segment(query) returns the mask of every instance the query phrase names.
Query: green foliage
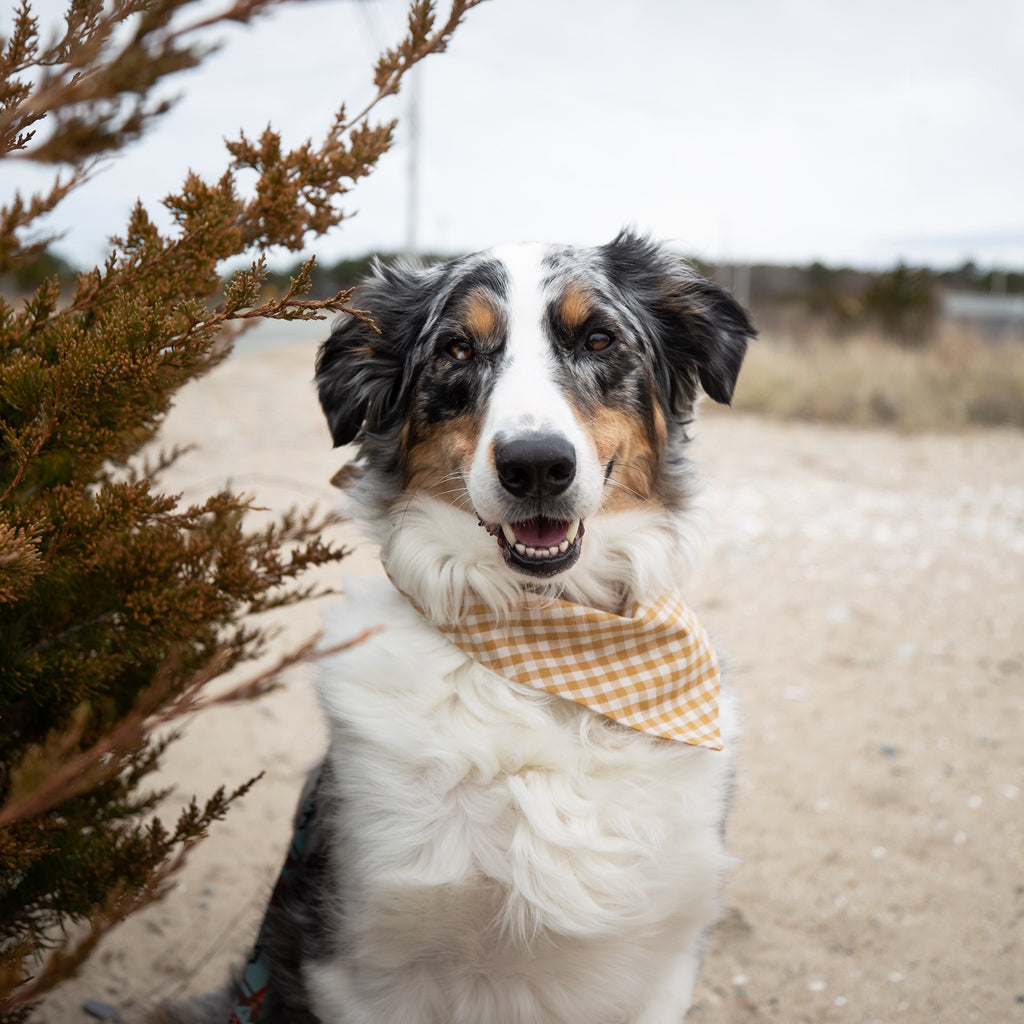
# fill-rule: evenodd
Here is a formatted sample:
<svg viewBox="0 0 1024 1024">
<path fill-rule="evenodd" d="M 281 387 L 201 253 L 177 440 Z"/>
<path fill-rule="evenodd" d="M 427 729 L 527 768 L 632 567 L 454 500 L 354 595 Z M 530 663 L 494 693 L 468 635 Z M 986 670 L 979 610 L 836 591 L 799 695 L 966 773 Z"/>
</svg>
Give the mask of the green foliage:
<svg viewBox="0 0 1024 1024">
<path fill-rule="evenodd" d="M 840 268 L 829 267 L 816 260 L 805 271 L 805 289 L 803 297 L 807 310 L 814 316 L 823 318 L 841 333 L 854 326 L 862 314 L 863 304 L 861 297 L 852 290 L 847 280 L 848 275 Z"/>
<path fill-rule="evenodd" d="M 831 266 L 816 261 L 804 267 L 757 264 L 746 269 L 747 289 L 757 322 L 764 328 L 814 334 L 824 331 L 841 340 L 868 331 L 879 332 L 889 341 L 911 347 L 924 344 L 933 337 L 941 309 L 941 287 L 948 282 L 948 276 L 899 264 L 891 270 L 882 272 Z M 731 268 L 715 267 L 711 273 L 728 287 L 732 280 Z"/>
<path fill-rule="evenodd" d="M 932 274 L 926 270 L 914 270 L 900 263 L 896 268 L 875 278 L 871 283 L 864 297 L 864 308 L 868 314 L 875 317 L 884 334 L 890 338 L 908 346 L 919 346 L 927 340 L 937 318 L 939 303 Z"/>
<path fill-rule="evenodd" d="M 891 271 L 879 273 L 855 272 L 815 262 L 799 272 L 802 282 L 794 295 L 811 317 L 841 337 L 866 328 L 878 330 L 890 340 L 905 345 L 921 345 L 928 339 L 934 329 L 939 311 L 939 300 L 935 277 L 930 271 L 912 269 L 900 263 Z"/>
<path fill-rule="evenodd" d="M 967 261 L 958 268 L 942 272 L 937 275 L 941 284 L 957 290 L 1014 295 L 1024 294 L 1024 272 L 1017 270 L 982 270 L 972 261 Z"/>
<path fill-rule="evenodd" d="M 162 233 L 140 203 L 103 265 L 69 278 L 43 240 L 24 236 L 71 191 L 86 184 L 98 157 L 115 152 L 148 128 L 167 106 L 149 98 L 155 84 L 206 56 L 205 32 L 220 21 L 246 21 L 269 8 L 274 0 L 238 0 L 221 15 L 182 25 L 189 0 L 71 0 L 63 34 L 46 46 L 27 0 L 22 0 L 9 38 L 0 40 L 0 157 L 65 165 L 48 190 L 26 198 L 16 194 L 0 211 L 0 270 L 34 289 L 17 305 L 0 299 L 0 1016 L 18 1020 L 44 992 L 76 969 L 115 922 L 158 896 L 180 858 L 249 785 L 193 802 L 170 828 L 154 816 L 161 796 L 145 783 L 174 734 L 153 732 L 202 706 L 208 681 L 260 654 L 266 637 L 249 615 L 311 596 L 299 580 L 305 569 L 340 559 L 344 552 L 322 541 L 323 517 L 295 511 L 261 532 L 247 529 L 248 500 L 224 490 L 189 508 L 159 490 L 160 475 L 182 452 L 140 465 L 140 449 L 154 437 L 176 391 L 226 357 L 240 324 L 259 318 L 308 319 L 347 309 L 344 289 L 318 300 L 309 297 L 315 262 L 307 259 L 274 298 L 267 288 L 266 250 L 280 245 L 294 252 L 344 219 L 339 199 L 373 168 L 392 142 L 393 123 L 371 124 L 367 116 L 378 100 L 397 91 L 404 73 L 427 54 L 442 50 L 465 12 L 482 0 L 456 0 L 440 28 L 430 0 L 412 3 L 408 37 L 380 59 L 375 73 L 376 97 L 356 118 L 339 111 L 321 142 L 287 150 L 274 130 L 229 142 L 226 171 L 214 182 L 189 173 L 180 190 L 164 200 L 174 227 Z M 272 671 L 217 700 L 247 697 L 267 689 Z M 241 255 L 252 261 L 222 288 L 221 266 Z"/>
</svg>

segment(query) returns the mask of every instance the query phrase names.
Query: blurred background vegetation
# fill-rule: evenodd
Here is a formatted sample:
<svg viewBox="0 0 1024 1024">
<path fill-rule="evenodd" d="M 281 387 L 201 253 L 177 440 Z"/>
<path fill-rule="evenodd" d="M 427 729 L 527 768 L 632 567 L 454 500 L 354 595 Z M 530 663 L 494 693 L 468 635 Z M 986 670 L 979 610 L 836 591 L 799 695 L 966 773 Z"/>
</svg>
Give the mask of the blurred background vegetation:
<svg viewBox="0 0 1024 1024">
<path fill-rule="evenodd" d="M 782 418 L 892 427 L 903 430 L 956 430 L 971 426 L 1024 427 L 1024 272 L 984 270 L 970 261 L 953 270 L 936 270 L 899 264 L 891 269 L 872 271 L 813 263 L 804 266 L 763 264 L 749 265 L 713 264 L 690 258 L 697 269 L 730 290 L 752 310 L 761 335 L 751 347 L 733 404 L 736 410 Z M 316 268 L 312 293 L 325 296 L 353 287 L 369 268 L 371 255 Z M 294 266 L 272 273 L 272 282 L 282 291 L 298 268 Z"/>
<path fill-rule="evenodd" d="M 1024 271 L 984 269 L 970 261 L 947 271 L 899 264 L 885 271 L 826 265 L 716 264 L 690 258 L 697 269 L 730 290 L 752 310 L 760 333 L 749 354 L 734 402 L 736 410 L 789 419 L 891 427 L 902 430 L 956 430 L 971 426 L 1024 427 Z M 46 278 L 56 276 L 70 289 L 77 270 L 60 256 L 45 250 L 31 263 L 0 279 L 3 293 L 32 291 Z M 370 270 L 371 254 L 318 266 L 313 270 L 311 298 L 327 298 L 353 286 Z M 301 267 L 300 262 L 270 270 L 269 289 L 283 295 Z M 427 263 L 453 254 L 424 255 Z"/>
</svg>

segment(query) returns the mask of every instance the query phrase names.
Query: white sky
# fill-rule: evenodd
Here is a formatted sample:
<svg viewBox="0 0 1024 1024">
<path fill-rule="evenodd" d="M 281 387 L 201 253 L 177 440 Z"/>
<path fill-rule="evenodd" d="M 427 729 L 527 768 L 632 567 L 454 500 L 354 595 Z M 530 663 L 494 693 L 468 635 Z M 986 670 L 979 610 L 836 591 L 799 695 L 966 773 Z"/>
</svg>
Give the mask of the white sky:
<svg viewBox="0 0 1024 1024">
<path fill-rule="evenodd" d="M 742 0 L 491 0 L 470 12 L 447 53 L 428 60 L 421 74 L 420 248 L 453 253 L 522 238 L 597 244 L 629 224 L 704 258 L 892 265 L 899 259 L 948 267 L 971 257 L 985 266 L 1024 266 L 1024 3 L 1017 0 Z M 399 39 L 405 17 L 403 0 L 308 0 L 281 9 L 251 26 L 223 30 L 224 48 L 199 71 L 180 76 L 173 86 L 184 98 L 153 132 L 62 206 L 52 227 L 68 231 L 59 249 L 79 263 L 102 260 L 107 236 L 123 230 L 131 204 L 140 197 L 153 214 L 190 168 L 212 179 L 227 165 L 222 140 L 242 128 L 253 137 L 270 121 L 290 145 L 322 135 L 342 100 L 355 111 L 371 96 L 371 66 L 379 49 Z M 375 174 L 348 196 L 359 215 L 309 247 L 324 262 L 372 250 L 399 251 L 405 246 L 408 137 L 400 126 L 398 143 Z M 0 170 L 0 196 L 47 181 L 28 166 L 7 160 Z M 43 24 L 55 24 L 60 0 L 36 0 Z M 404 96 L 381 115 L 405 114 Z M 295 258 L 274 253 L 275 264 Z"/>
</svg>

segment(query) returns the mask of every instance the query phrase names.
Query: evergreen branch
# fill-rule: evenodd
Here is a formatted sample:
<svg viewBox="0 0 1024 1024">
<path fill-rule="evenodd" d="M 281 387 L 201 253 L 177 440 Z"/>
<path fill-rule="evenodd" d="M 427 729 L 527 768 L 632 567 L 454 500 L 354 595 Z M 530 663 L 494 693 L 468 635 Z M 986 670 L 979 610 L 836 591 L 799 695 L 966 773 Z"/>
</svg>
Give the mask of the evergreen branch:
<svg viewBox="0 0 1024 1024">
<path fill-rule="evenodd" d="M 362 110 L 341 126 L 341 131 L 346 132 L 358 124 L 366 121 L 374 109 L 386 98 L 399 92 L 402 80 L 408 71 L 427 56 L 444 51 L 452 35 L 468 11 L 486 0 L 453 0 L 448 19 L 440 29 L 431 34 L 434 17 L 434 0 L 415 0 L 410 9 L 409 20 L 410 31 L 404 42 L 382 55 L 378 62 L 374 78 L 377 92 Z"/>
<path fill-rule="evenodd" d="M 27 257 L 45 250 L 58 237 L 54 235 L 38 238 L 28 245 L 23 245 L 17 238 L 17 232 L 29 226 L 40 217 L 53 211 L 65 197 L 91 178 L 96 166 L 96 162 L 87 162 L 73 168 L 69 176 L 65 180 L 58 174 L 47 194 L 35 193 L 26 201 L 16 192 L 11 203 L 0 208 L 0 274 L 8 272 Z"/>
<path fill-rule="evenodd" d="M 76 796 L 93 788 L 101 782 L 119 774 L 124 768 L 123 758 L 117 755 L 138 749 L 146 732 L 146 713 L 136 709 L 109 733 L 87 750 L 52 770 L 41 784 L 21 796 L 15 791 L 0 809 L 0 830 L 16 822 L 38 817 Z M 28 766 L 27 760 L 10 772 L 15 781 Z"/>
<path fill-rule="evenodd" d="M 97 267 L 92 272 L 81 274 L 73 301 L 60 309 L 55 308 L 46 315 L 33 318 L 31 327 L 33 331 L 45 329 L 78 313 L 95 310 L 105 297 L 120 294 L 148 283 L 153 274 L 172 266 L 187 256 L 187 251 L 199 238 L 203 229 L 198 227 L 191 231 L 171 240 L 154 253 L 148 252 L 145 260 L 117 259 L 116 253 L 109 255 L 103 273 Z M 114 247 L 124 247 L 124 240 L 114 237 Z M 133 215 L 145 215 L 145 211 L 137 204 Z"/>
<path fill-rule="evenodd" d="M 0 504 L 6 503 L 14 492 L 23 482 L 32 466 L 33 462 L 39 455 L 52 435 L 52 424 L 46 423 L 41 425 L 37 425 L 36 438 L 29 450 L 21 455 L 14 477 L 7 487 L 0 496 Z M 3 465 L 8 464 L 10 460 L 5 457 Z M 5 437 L 5 443 L 9 445 L 10 441 Z"/>
<path fill-rule="evenodd" d="M 62 646 L 80 634 L 94 630 L 96 626 L 115 621 L 118 615 L 114 610 L 96 616 L 82 620 L 64 630 L 49 636 L 30 647 L 26 648 L 25 655 L 29 657 Z"/>
<path fill-rule="evenodd" d="M 316 647 L 322 637 L 322 633 L 315 634 L 295 651 L 281 656 L 275 664 L 257 675 L 250 678 L 222 694 L 193 703 L 189 709 L 180 714 L 206 710 L 215 706 L 254 699 L 269 693 L 277 686 L 276 679 L 287 669 L 301 663 L 322 660 L 348 650 L 365 641 L 380 631 L 382 627 L 367 628 L 352 639 L 324 648 Z"/>
<path fill-rule="evenodd" d="M 172 42 L 187 35 L 192 35 L 220 24 L 229 21 L 246 24 L 256 16 L 263 13 L 271 7 L 283 4 L 288 0 L 237 0 L 230 8 L 193 23 L 183 28 L 170 33 L 169 38 Z"/>
<path fill-rule="evenodd" d="M 165 0 L 161 4 L 136 0 L 118 0 L 105 11 L 97 5 L 76 4 L 69 10 L 65 36 L 40 53 L 35 24 L 31 34 L 24 28 L 17 34 L 18 50 L 2 69 L 8 78 L 36 67 L 49 69 L 33 87 L 20 89 L 0 108 L 0 139 L 8 144 L 3 152 L 18 151 L 19 158 L 45 162 L 78 164 L 83 159 L 116 149 L 142 133 L 148 124 L 171 108 L 171 100 L 145 105 L 150 90 L 166 76 L 196 66 L 217 47 L 199 47 L 185 40 L 224 22 L 245 22 L 283 0 L 239 0 L 226 10 L 172 30 L 170 20 L 190 0 Z M 30 149 L 23 129 L 51 113 L 58 123 L 47 140 Z M 119 47 L 112 46 L 122 27 L 134 17 L 136 28 Z"/>
<path fill-rule="evenodd" d="M 181 694 L 167 706 L 153 710 L 160 697 L 152 689 L 141 697 L 138 706 L 112 730 L 87 750 L 72 758 L 50 773 L 42 784 L 22 795 L 14 794 L 0 809 L 0 830 L 16 822 L 38 817 L 77 795 L 118 774 L 124 769 L 124 755 L 139 749 L 146 735 L 161 727 L 197 711 L 233 702 L 252 699 L 270 692 L 275 678 L 285 670 L 301 663 L 318 660 L 346 651 L 372 636 L 378 630 L 367 629 L 351 639 L 324 649 L 315 649 L 322 635 L 314 635 L 295 650 L 282 655 L 268 668 L 238 684 L 223 694 L 201 701 L 195 698 L 196 692 L 224 670 L 223 658 L 213 658 L 211 663 L 193 675 Z M 23 765 L 11 773 L 16 778 Z M 61 737 L 67 746 L 69 737 Z"/>
<path fill-rule="evenodd" d="M 316 300 L 302 298 L 311 288 L 311 273 L 315 266 L 315 257 L 311 257 L 302 264 L 296 276 L 289 279 L 290 283 L 283 296 L 257 305 L 261 286 L 267 278 L 265 255 L 261 254 L 250 270 L 236 272 L 220 310 L 201 324 L 202 329 L 209 329 L 233 320 L 270 319 L 324 319 L 320 312 L 345 313 L 364 319 L 368 318 L 368 312 L 350 308 L 347 304 L 353 289 L 343 289 L 328 299 Z"/>
<path fill-rule="evenodd" d="M 56 948 L 51 951 L 33 976 L 18 978 L 19 967 L 34 951 L 31 946 L 13 960 L 11 966 L 0 972 L 0 1020 L 5 1020 L 21 1007 L 27 1007 L 60 982 L 73 976 L 92 954 L 100 941 L 130 911 L 139 909 L 158 898 L 147 887 L 133 902 L 133 906 L 117 914 L 102 909 L 90 918 L 88 930 L 76 943 L 68 936 L 64 936 Z M 154 877 L 154 885 L 165 880 L 159 871 Z M 110 903 L 116 903 L 116 897 L 111 897 Z"/>
<path fill-rule="evenodd" d="M 264 318 L 309 319 L 341 312 L 369 320 L 344 290 L 323 301 L 308 299 L 314 262 L 306 260 L 281 297 L 265 298 L 266 262 L 261 255 L 220 294 L 222 261 L 278 245 L 297 249 L 347 216 L 336 203 L 392 146 L 394 124 L 370 125 L 369 114 L 421 58 L 444 49 L 455 26 L 480 0 L 453 0 L 447 21 L 436 25 L 434 0 L 415 0 L 406 38 L 378 61 L 372 102 L 353 119 L 339 109 L 321 142 L 288 150 L 270 127 L 257 139 L 229 143 L 229 164 L 220 179 L 208 184 L 193 174 L 166 201 L 174 226 L 164 233 L 138 204 L 103 265 L 79 275 L 71 301 L 62 307 L 60 262 L 37 261 L 49 276 L 18 308 L 0 299 L 0 655 L 4 677 L 0 707 L 0 1007 L 19 1019 L 34 1000 L 77 968 L 121 917 L 162 894 L 169 873 L 233 799 L 221 789 L 201 806 L 192 801 L 171 830 L 150 817 L 162 793 L 139 791 L 187 715 L 216 705 L 260 696 L 288 666 L 346 649 L 365 635 L 324 652 L 311 639 L 218 695 L 205 689 L 217 678 L 265 653 L 269 632 L 245 618 L 251 612 L 309 598 L 317 590 L 298 579 L 309 568 L 339 560 L 346 550 L 323 540 L 313 514 L 286 513 L 272 528 L 252 534 L 242 528 L 253 502 L 223 491 L 181 512 L 179 497 L 150 493 L 156 476 L 177 454 L 135 470 L 129 460 L 152 437 L 178 388 L 219 362 L 241 329 Z M 42 47 L 29 0 L 18 0 L 8 37 L 0 40 L 0 156 L 68 164 L 69 169 L 36 195 L 16 195 L 0 211 L 0 268 L 26 271 L 30 257 L 53 239 L 22 240 L 112 153 L 145 130 L 172 104 L 152 97 L 156 85 L 211 53 L 204 35 L 217 24 L 245 22 L 285 0 L 221 0 L 222 10 L 184 18 L 190 0 L 69 0 L 64 33 Z M 90 930 L 79 943 L 60 939 L 68 922 L 84 922 Z M 236 190 L 236 177 L 253 172 L 252 193 Z"/>
<path fill-rule="evenodd" d="M 74 976 L 107 934 L 127 916 L 163 899 L 170 890 L 169 881 L 182 867 L 189 852 L 203 836 L 209 823 L 223 818 L 229 805 L 246 794 L 263 776 L 261 772 L 225 797 L 222 786 L 200 813 L 194 803 L 183 814 L 173 834 L 163 842 L 170 848 L 177 848 L 176 853 L 155 870 L 136 891 L 131 892 L 122 884 L 111 891 L 102 905 L 88 914 L 88 930 L 76 943 L 67 935 L 50 952 L 33 977 L 20 979 L 15 976 L 16 967 L 0 969 L 0 1021 L 19 1007 L 29 1005 L 60 982 Z M 12 964 L 22 963 L 33 950 L 23 945 L 13 959 Z"/>
</svg>

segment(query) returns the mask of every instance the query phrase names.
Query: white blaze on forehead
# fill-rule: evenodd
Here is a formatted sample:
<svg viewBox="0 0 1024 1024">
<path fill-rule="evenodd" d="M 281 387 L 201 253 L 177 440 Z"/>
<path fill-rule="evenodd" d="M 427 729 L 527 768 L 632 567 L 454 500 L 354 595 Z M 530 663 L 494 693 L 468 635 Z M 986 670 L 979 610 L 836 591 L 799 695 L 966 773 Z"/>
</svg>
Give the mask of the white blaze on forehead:
<svg viewBox="0 0 1024 1024">
<path fill-rule="evenodd" d="M 547 306 L 550 299 L 544 294 L 542 261 L 546 250 L 542 245 L 520 245 L 495 249 L 494 256 L 506 266 L 509 290 L 509 312 L 504 364 L 491 395 L 485 432 L 490 437 L 498 433 L 512 436 L 530 432 L 559 433 L 575 442 L 578 428 L 570 407 L 555 378 L 556 366 L 547 327 Z"/>
<path fill-rule="evenodd" d="M 554 434 L 571 442 L 577 454 L 576 478 L 567 495 L 572 497 L 582 518 L 600 506 L 605 471 L 598 461 L 595 444 L 578 420 L 557 378 L 557 362 L 548 325 L 548 307 L 554 296 L 544 289 L 546 246 L 530 244 L 497 248 L 489 254 L 504 265 L 508 282 L 507 329 L 503 359 L 490 395 L 481 438 L 471 467 L 469 485 L 471 497 L 481 517 L 487 521 L 503 497 L 491 456 L 496 437 L 507 440 L 535 433 Z"/>
</svg>

